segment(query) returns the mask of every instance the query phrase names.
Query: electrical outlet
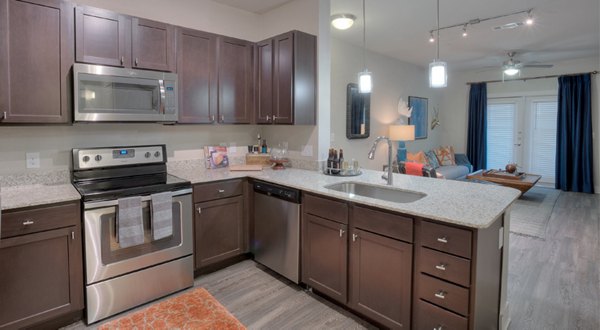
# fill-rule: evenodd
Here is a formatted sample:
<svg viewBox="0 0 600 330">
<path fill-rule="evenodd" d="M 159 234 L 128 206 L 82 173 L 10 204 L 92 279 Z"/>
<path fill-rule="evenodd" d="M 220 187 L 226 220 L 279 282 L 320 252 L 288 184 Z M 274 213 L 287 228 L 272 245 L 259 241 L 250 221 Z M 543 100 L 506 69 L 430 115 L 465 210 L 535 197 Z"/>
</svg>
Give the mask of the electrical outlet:
<svg viewBox="0 0 600 330">
<path fill-rule="evenodd" d="M 34 152 L 30 153 L 26 153 L 26 164 L 28 169 L 33 168 L 40 168 L 40 156 L 39 152 Z"/>
<path fill-rule="evenodd" d="M 313 149 L 312 145 L 304 145 L 303 149 L 301 153 L 302 156 L 311 157 L 313 156 Z"/>
</svg>

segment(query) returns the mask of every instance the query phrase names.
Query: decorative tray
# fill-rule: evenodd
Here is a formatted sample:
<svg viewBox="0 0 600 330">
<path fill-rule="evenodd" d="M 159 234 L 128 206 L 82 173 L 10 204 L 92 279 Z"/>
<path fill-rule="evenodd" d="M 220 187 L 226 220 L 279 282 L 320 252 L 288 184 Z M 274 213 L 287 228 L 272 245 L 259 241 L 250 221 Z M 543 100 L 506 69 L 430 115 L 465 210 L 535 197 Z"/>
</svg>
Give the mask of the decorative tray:
<svg viewBox="0 0 600 330">
<path fill-rule="evenodd" d="M 343 170 L 339 169 L 325 168 L 323 172 L 323 174 L 331 176 L 346 177 L 358 176 L 362 174 L 362 172 L 359 168 L 359 170 Z M 339 173 L 334 174 L 333 171 L 339 171 Z"/>
<path fill-rule="evenodd" d="M 509 173 L 505 171 L 497 170 L 492 169 L 492 170 L 485 171 L 482 173 L 484 177 L 485 176 L 492 177 L 505 179 L 520 180 L 524 177 L 525 173 L 521 172 Z"/>
</svg>

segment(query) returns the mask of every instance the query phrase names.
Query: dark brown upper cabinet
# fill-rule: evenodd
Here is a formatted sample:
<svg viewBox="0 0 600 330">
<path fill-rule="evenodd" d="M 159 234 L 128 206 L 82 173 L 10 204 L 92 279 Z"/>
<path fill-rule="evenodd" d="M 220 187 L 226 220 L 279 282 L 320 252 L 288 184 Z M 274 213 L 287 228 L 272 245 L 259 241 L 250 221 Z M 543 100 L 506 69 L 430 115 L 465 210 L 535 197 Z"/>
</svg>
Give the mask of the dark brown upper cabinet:
<svg viewBox="0 0 600 330">
<path fill-rule="evenodd" d="M 174 27 L 168 24 L 135 17 L 131 17 L 106 10 L 87 6 L 78 6 L 75 11 L 76 62 L 131 68 L 136 68 L 171 72 L 175 72 L 176 62 L 175 31 Z"/>
<path fill-rule="evenodd" d="M 256 56 L 255 66 L 257 71 L 256 82 L 256 106 L 255 121 L 259 124 L 283 124 L 312 125 L 316 124 L 316 37 L 312 35 L 298 31 L 292 31 L 258 43 L 255 48 Z"/>
<path fill-rule="evenodd" d="M 177 51 L 177 67 L 179 83 L 179 123 L 214 123 L 218 114 L 218 105 L 217 100 L 218 96 L 217 75 L 217 36 L 210 33 L 183 28 L 178 28 L 177 37 L 178 50 Z"/>
<path fill-rule="evenodd" d="M 224 124 L 251 124 L 254 111 L 253 56 L 253 44 L 247 41 L 238 39 L 220 36 L 218 39 L 218 115 L 217 122 Z"/>
<path fill-rule="evenodd" d="M 70 106 L 71 82 L 69 71 L 73 63 L 73 5 L 57 0 L 0 0 L 0 81 L 0 124 L 20 123 L 24 124 L 69 123 L 71 115 Z"/>
</svg>

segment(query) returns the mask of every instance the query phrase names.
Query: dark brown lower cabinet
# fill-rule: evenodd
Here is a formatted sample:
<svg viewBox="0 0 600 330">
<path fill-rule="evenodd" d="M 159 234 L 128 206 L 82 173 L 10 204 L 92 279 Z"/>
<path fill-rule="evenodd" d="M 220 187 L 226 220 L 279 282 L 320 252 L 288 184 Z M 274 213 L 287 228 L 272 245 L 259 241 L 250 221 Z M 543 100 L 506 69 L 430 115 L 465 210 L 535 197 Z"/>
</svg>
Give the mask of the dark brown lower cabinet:
<svg viewBox="0 0 600 330">
<path fill-rule="evenodd" d="M 350 268 L 349 272 L 350 284 L 350 307 L 360 313 L 390 328 L 401 328 L 410 329 L 411 301 L 412 245 L 404 242 L 358 229 L 352 229 L 350 247 Z"/>
<path fill-rule="evenodd" d="M 344 304 L 347 302 L 347 251 L 348 246 L 347 233 L 347 225 L 308 214 L 305 213 L 303 221 L 303 234 L 302 263 L 303 281 L 317 290 L 338 301 Z"/>
<path fill-rule="evenodd" d="M 237 197 L 224 198 L 195 204 L 195 218 L 194 222 L 195 240 L 195 268 L 198 269 L 242 254 L 246 252 L 244 235 L 245 235 L 244 196 L 235 196 Z"/>
<path fill-rule="evenodd" d="M 29 327 L 83 309 L 83 284 L 81 231 L 78 217 L 76 218 L 77 225 L 19 236 L 0 239 L 0 329 L 8 329 Z"/>
</svg>

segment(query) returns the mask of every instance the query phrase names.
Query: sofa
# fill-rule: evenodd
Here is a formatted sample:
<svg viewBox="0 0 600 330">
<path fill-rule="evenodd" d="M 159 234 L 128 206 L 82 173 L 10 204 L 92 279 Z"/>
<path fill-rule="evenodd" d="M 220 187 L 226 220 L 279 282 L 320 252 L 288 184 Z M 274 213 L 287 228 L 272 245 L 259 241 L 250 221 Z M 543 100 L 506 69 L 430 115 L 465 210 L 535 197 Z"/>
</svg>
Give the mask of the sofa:
<svg viewBox="0 0 600 330">
<path fill-rule="evenodd" d="M 453 180 L 466 180 L 467 175 L 473 171 L 473 167 L 465 154 L 459 153 L 454 153 L 453 147 L 441 147 L 425 152 L 407 153 L 407 162 L 413 162 L 422 163 L 435 170 L 435 174 L 437 178 Z M 395 171 L 398 167 L 396 165 L 394 169 Z"/>
</svg>

